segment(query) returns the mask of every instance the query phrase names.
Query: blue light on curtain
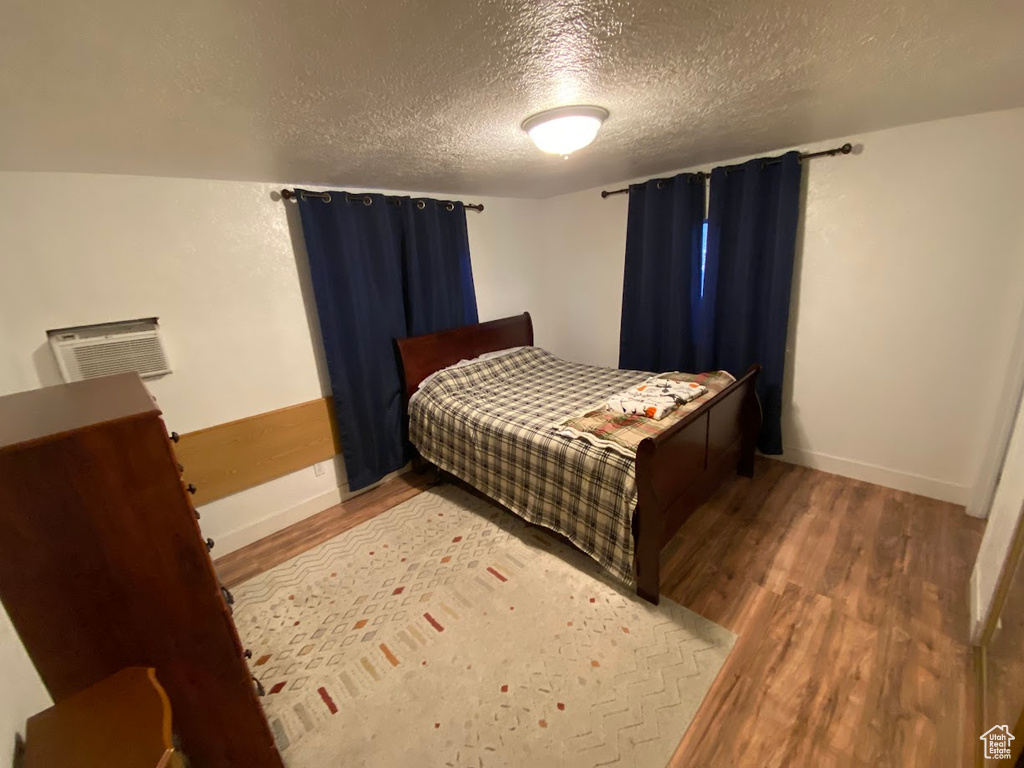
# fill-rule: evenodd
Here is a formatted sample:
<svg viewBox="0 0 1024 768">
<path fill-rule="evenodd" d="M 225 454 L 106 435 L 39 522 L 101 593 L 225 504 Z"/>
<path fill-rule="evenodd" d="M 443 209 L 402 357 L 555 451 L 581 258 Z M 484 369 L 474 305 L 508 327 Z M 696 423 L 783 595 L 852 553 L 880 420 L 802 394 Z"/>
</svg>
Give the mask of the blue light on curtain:
<svg viewBox="0 0 1024 768">
<path fill-rule="evenodd" d="M 700 285 L 700 296 L 703 297 L 705 288 L 705 280 L 707 245 L 708 221 L 705 219 L 702 224 L 701 248 Z"/>
<path fill-rule="evenodd" d="M 393 340 L 446 329 L 478 320 L 463 206 L 424 199 L 422 207 L 407 198 L 386 200 L 383 195 L 361 195 L 351 199 L 343 192 L 334 192 L 329 201 L 299 196 L 299 207 L 349 488 L 354 491 L 367 486 L 405 465 L 412 455 L 404 435 L 404 399 Z"/>
<path fill-rule="evenodd" d="M 701 264 L 705 194 L 702 176 L 691 174 L 681 174 L 671 179 L 654 180 L 630 186 L 628 211 L 619 358 L 619 368 L 651 371 L 694 370 L 693 326 L 700 299 L 702 281 Z"/>
<path fill-rule="evenodd" d="M 800 205 L 801 167 L 798 152 L 790 152 L 778 158 L 759 158 L 740 165 L 714 169 L 711 176 L 704 291 L 696 337 L 696 370 L 724 369 L 739 375 L 755 362 L 763 365 L 757 388 L 764 416 L 757 449 L 766 454 L 782 453 L 781 419 L 783 378 L 793 266 Z"/>
</svg>

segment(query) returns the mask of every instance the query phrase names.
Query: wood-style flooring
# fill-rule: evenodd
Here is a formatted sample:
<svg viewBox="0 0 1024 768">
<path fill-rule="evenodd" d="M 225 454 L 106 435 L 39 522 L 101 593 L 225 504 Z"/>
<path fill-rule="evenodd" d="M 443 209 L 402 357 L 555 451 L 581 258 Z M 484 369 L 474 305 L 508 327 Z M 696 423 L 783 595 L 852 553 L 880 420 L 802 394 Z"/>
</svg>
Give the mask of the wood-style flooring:
<svg viewBox="0 0 1024 768">
<path fill-rule="evenodd" d="M 416 495 L 429 485 L 431 478 L 428 474 L 408 472 L 254 543 L 217 559 L 214 565 L 221 582 L 228 587 L 241 583 L 366 521 Z"/>
<path fill-rule="evenodd" d="M 1010 576 L 1005 601 L 999 614 L 999 623 L 990 642 L 985 647 L 986 661 L 983 727 L 979 731 L 986 730 L 992 725 L 1005 724 L 1010 726 L 1017 739 L 1011 743 L 1015 754 L 1024 755 L 1024 745 L 1019 743 L 1024 737 L 1024 559 L 1020 559 Z M 1006 760 L 990 760 L 984 765 L 995 766 L 1006 764 Z"/>
<path fill-rule="evenodd" d="M 693 516 L 666 549 L 663 562 L 662 593 L 739 634 L 736 646 L 670 765 L 687 766 L 953 766 L 970 765 L 974 739 L 972 657 L 968 643 L 968 582 L 983 530 L 983 522 L 966 516 L 961 507 L 780 462 L 760 460 L 754 481 L 735 480 Z"/>
<path fill-rule="evenodd" d="M 769 768 L 777 766 L 867 768 L 970 765 L 974 738 L 972 660 L 967 638 L 969 576 L 981 537 L 984 522 L 965 516 L 961 507 L 781 462 L 759 459 L 754 479 L 732 479 L 686 523 L 662 553 L 662 594 L 737 633 L 737 644 L 670 763 L 671 768 L 742 766 Z M 417 494 L 427 483 L 424 476 L 409 474 L 217 561 L 218 571 L 229 586 L 269 568 Z"/>
</svg>

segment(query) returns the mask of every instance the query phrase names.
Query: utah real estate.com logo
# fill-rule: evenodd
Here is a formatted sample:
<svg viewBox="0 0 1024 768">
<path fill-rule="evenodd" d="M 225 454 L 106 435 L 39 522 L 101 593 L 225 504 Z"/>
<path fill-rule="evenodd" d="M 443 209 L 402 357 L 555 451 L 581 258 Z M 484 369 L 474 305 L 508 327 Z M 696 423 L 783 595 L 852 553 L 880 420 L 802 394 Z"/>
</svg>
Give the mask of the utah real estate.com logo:
<svg viewBox="0 0 1024 768">
<path fill-rule="evenodd" d="M 1010 742 L 1015 739 L 1008 726 L 1004 725 L 998 725 L 993 727 L 979 737 L 984 743 L 984 759 L 1010 759 L 1011 755 Z"/>
</svg>

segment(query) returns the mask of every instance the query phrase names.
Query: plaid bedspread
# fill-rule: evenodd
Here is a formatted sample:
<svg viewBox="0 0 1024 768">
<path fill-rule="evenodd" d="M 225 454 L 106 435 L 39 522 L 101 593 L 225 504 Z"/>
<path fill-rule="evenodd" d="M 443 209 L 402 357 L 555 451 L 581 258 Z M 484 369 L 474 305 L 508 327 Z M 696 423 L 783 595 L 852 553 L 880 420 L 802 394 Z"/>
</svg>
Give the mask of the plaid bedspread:
<svg viewBox="0 0 1024 768">
<path fill-rule="evenodd" d="M 528 521 L 560 532 L 624 583 L 632 583 L 633 542 L 630 523 L 636 506 L 635 458 L 577 439 L 568 439 L 557 434 L 552 425 L 647 378 L 651 373 L 601 368 L 564 361 L 540 349 L 530 346 L 504 356 L 443 370 L 425 383 L 409 402 L 410 440 L 426 459 L 477 488 Z"/>
<path fill-rule="evenodd" d="M 671 380 L 697 383 L 708 388 L 706 393 L 678 407 L 658 421 L 639 414 L 626 414 L 608 409 L 603 402 L 580 414 L 566 418 L 554 426 L 562 436 L 587 440 L 595 445 L 602 446 L 634 457 L 639 443 L 647 437 L 651 437 L 672 426 L 736 380 L 725 370 L 698 374 L 682 373 L 665 373 L 658 377 Z"/>
</svg>

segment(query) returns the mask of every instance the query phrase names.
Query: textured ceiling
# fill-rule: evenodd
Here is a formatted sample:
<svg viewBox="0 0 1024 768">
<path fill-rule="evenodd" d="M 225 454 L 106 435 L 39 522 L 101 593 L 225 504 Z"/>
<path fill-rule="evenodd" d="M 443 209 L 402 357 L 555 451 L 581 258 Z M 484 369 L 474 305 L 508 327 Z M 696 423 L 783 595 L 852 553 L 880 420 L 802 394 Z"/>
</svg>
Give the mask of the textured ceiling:
<svg viewBox="0 0 1024 768">
<path fill-rule="evenodd" d="M 614 181 L 845 134 L 967 113 L 1024 105 L 1024 4 L 1018 0 L 839 0 L 646 2 L 621 0 L 422 0 L 403 2 L 348 0 L 142 0 L 3 0 L 0 24 L 0 170 L 52 170 L 298 182 L 461 193 L 542 197 Z M 566 103 L 594 103 L 610 109 L 611 116 L 594 144 L 565 160 L 538 152 L 518 126 L 529 114 Z"/>
</svg>

